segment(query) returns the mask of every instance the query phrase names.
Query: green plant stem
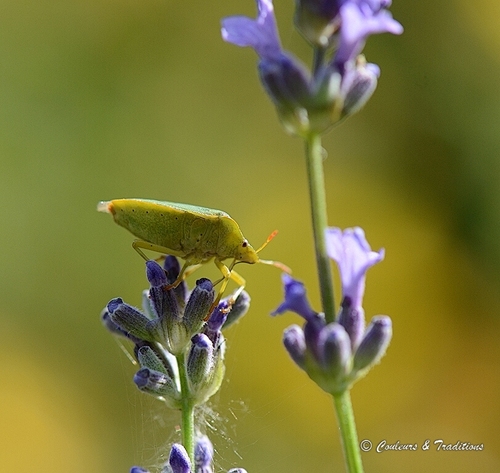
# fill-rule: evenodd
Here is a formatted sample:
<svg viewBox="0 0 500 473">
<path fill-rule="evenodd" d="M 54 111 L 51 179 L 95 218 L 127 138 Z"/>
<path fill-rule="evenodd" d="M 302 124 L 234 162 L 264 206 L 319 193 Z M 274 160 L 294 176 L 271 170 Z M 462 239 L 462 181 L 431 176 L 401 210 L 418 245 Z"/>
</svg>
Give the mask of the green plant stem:
<svg viewBox="0 0 500 473">
<path fill-rule="evenodd" d="M 333 288 L 333 282 L 331 266 L 326 249 L 325 231 L 327 227 L 327 216 L 326 197 L 323 168 L 323 156 L 321 142 L 321 136 L 318 134 L 310 134 L 306 139 L 306 156 L 310 198 L 313 232 L 316 257 L 320 288 L 322 305 L 327 323 L 333 322 L 335 317 L 335 308 Z"/>
<path fill-rule="evenodd" d="M 189 388 L 185 363 L 185 358 L 184 353 L 177 356 L 177 360 L 181 387 L 182 404 L 181 411 L 181 429 L 182 443 L 188 454 L 192 464 L 194 464 L 194 404 L 191 398 Z"/>
<path fill-rule="evenodd" d="M 312 221 L 316 256 L 323 310 L 327 324 L 333 322 L 335 318 L 335 309 L 331 265 L 327 254 L 325 232 L 327 225 L 327 211 L 323 167 L 323 157 L 321 143 L 321 138 L 319 134 L 311 134 L 306 140 L 306 155 L 310 197 Z M 363 469 L 360 454 L 353 410 L 349 390 L 333 396 L 340 431 L 347 471 L 351 473 L 363 473 Z"/>
<path fill-rule="evenodd" d="M 353 409 L 349 389 L 340 394 L 333 395 L 334 403 L 341 436 L 344 456 L 348 473 L 363 473 L 363 468 L 360 454 L 359 445 L 356 429 Z"/>
</svg>

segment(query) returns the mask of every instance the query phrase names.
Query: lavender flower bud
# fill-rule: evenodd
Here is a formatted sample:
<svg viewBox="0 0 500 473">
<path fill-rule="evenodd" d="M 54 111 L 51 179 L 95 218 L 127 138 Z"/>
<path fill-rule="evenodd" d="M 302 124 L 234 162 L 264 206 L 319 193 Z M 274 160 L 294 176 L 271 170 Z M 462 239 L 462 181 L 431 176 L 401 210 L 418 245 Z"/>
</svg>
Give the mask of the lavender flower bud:
<svg viewBox="0 0 500 473">
<path fill-rule="evenodd" d="M 305 350 L 301 360 L 300 354 L 293 353 L 302 364 L 299 364 L 313 381 L 326 392 L 332 394 L 344 391 L 348 385 L 348 377 L 351 365 L 351 358 L 350 339 L 344 328 L 336 322 L 325 325 L 323 319 L 319 318 L 316 322 L 312 321 L 307 321 L 304 328 Z M 295 343 L 299 346 L 298 350 L 302 350 L 300 337 Z M 292 333 L 299 335 L 296 327 Z"/>
<path fill-rule="evenodd" d="M 304 369 L 305 356 L 306 344 L 303 330 L 297 325 L 293 325 L 285 330 L 283 337 L 283 342 L 286 349 L 293 360 L 300 368 Z"/>
<path fill-rule="evenodd" d="M 331 323 L 325 327 L 323 335 L 324 339 L 323 348 L 323 366 L 331 378 L 337 380 L 346 375 L 350 369 L 351 351 L 351 342 L 349 336 L 343 327 L 336 323 Z"/>
<path fill-rule="evenodd" d="M 167 285 L 167 278 L 165 272 L 161 266 L 153 260 L 146 261 L 146 275 L 149 282 L 152 287 L 161 287 Z"/>
<path fill-rule="evenodd" d="M 194 462 L 195 466 L 194 473 L 213 473 L 213 470 L 211 466 L 212 461 L 214 452 L 213 446 L 209 439 L 206 435 L 201 435 L 196 439 L 196 443 L 194 453 Z"/>
<path fill-rule="evenodd" d="M 226 300 L 222 300 L 214 310 L 211 315 L 206 324 L 206 331 L 209 333 L 216 332 L 220 331 L 222 327 L 225 323 L 227 319 L 229 311 L 231 310 L 229 302 Z"/>
<path fill-rule="evenodd" d="M 163 268 L 166 274 L 168 284 L 172 284 L 177 278 L 180 273 L 181 268 L 179 262 L 176 257 L 170 255 L 166 255 L 164 263 Z"/>
<path fill-rule="evenodd" d="M 357 349 L 362 339 L 365 327 L 365 319 L 363 307 L 353 307 L 350 296 L 345 296 L 341 305 L 341 309 L 337 318 L 338 323 L 343 326 L 350 338 L 351 348 L 353 352 Z"/>
<path fill-rule="evenodd" d="M 140 390 L 156 397 L 162 397 L 170 408 L 176 409 L 180 408 L 180 394 L 174 381 L 167 374 L 157 371 L 151 370 L 147 368 L 141 368 L 134 376 L 134 382 Z"/>
<path fill-rule="evenodd" d="M 134 354 L 140 366 L 165 373 L 174 380 L 178 377 L 177 363 L 175 357 L 161 346 L 161 344 L 141 341 L 135 344 L 134 349 Z"/>
<path fill-rule="evenodd" d="M 323 356 L 323 341 L 322 332 L 326 324 L 324 318 L 323 314 L 315 314 L 315 317 L 308 320 L 304 326 L 304 332 L 305 340 L 307 351 L 311 353 L 317 363 L 321 363 Z"/>
<path fill-rule="evenodd" d="M 203 330 L 203 333 L 209 338 L 214 348 L 219 346 L 222 335 L 221 329 L 227 319 L 228 314 L 230 309 L 230 305 L 227 300 L 223 300 L 217 306 L 212 313 Z"/>
<path fill-rule="evenodd" d="M 357 112 L 363 107 L 373 94 L 376 88 L 380 71 L 377 65 L 371 64 L 366 64 L 363 57 L 360 63 L 358 59 L 358 64 L 351 70 L 347 69 L 343 79 L 342 90 L 344 98 L 341 119 Z"/>
<path fill-rule="evenodd" d="M 107 309 L 106 307 L 101 313 L 101 321 L 107 330 L 114 334 L 118 335 L 125 336 L 126 332 L 121 329 L 118 325 L 113 322 L 111 318 Z"/>
<path fill-rule="evenodd" d="M 157 316 L 156 312 L 153 308 L 151 302 L 149 289 L 146 289 L 142 291 L 142 307 L 144 315 L 150 320 L 153 320 L 157 318 Z"/>
<path fill-rule="evenodd" d="M 223 327 L 224 330 L 233 324 L 239 321 L 248 311 L 250 307 L 251 300 L 250 296 L 247 292 L 243 290 L 238 296 L 232 306 L 231 309 L 227 315 L 226 321 L 224 322 Z"/>
<path fill-rule="evenodd" d="M 166 345 L 171 353 L 175 355 L 182 353 L 185 348 L 190 342 L 192 336 L 200 330 L 204 322 L 204 320 L 213 301 L 214 295 L 213 287 L 211 281 L 204 277 L 196 282 L 196 286 L 191 293 L 185 308 L 183 317 L 178 319 L 171 317 L 166 317 L 163 326 L 168 339 Z M 172 291 L 168 291 L 174 297 Z"/>
<path fill-rule="evenodd" d="M 148 294 L 153 312 L 158 320 L 154 325 L 157 332 L 157 338 L 160 343 L 167 337 L 168 327 L 168 319 L 180 320 L 180 309 L 176 298 L 172 290 L 166 290 L 167 279 L 164 270 L 154 261 L 151 260 L 146 262 L 146 270 L 148 279 L 151 285 Z"/>
<path fill-rule="evenodd" d="M 149 470 L 143 468 L 141 467 L 135 466 L 131 468 L 130 473 L 150 473 Z"/>
<path fill-rule="evenodd" d="M 294 21 L 296 27 L 306 40 L 312 44 L 317 46 L 324 47 L 328 46 L 331 37 L 339 27 L 339 19 L 337 18 L 339 10 L 339 2 L 330 0 L 297 0 Z"/>
<path fill-rule="evenodd" d="M 203 324 L 204 320 L 207 316 L 214 299 L 214 293 L 213 286 L 210 280 L 205 278 L 202 278 L 196 281 L 196 286 L 192 291 L 185 309 L 183 322 L 188 332 L 192 335 L 200 330 Z"/>
<path fill-rule="evenodd" d="M 193 397 L 201 385 L 208 380 L 210 374 L 210 371 L 213 367 L 213 346 L 209 338 L 204 334 L 196 334 L 192 339 L 192 346 L 189 355 L 186 367 L 191 389 L 191 394 Z"/>
<path fill-rule="evenodd" d="M 185 449 L 182 445 L 178 444 L 173 444 L 171 448 L 169 459 L 169 463 L 173 473 L 191 473 L 191 463 L 188 455 Z"/>
<path fill-rule="evenodd" d="M 310 89 L 310 75 L 302 65 L 283 53 L 279 58 L 265 59 L 261 60 L 259 64 L 259 71 L 261 80 L 268 94 L 273 101 L 279 108 L 292 113 L 299 107 L 304 109 L 311 94 Z"/>
<path fill-rule="evenodd" d="M 172 290 L 166 290 L 162 287 L 151 287 L 149 291 L 149 298 L 156 316 L 150 323 L 149 326 L 150 330 L 156 341 L 167 346 L 171 343 L 172 334 L 176 331 L 172 328 L 181 323 L 181 316 L 178 304 Z"/>
<path fill-rule="evenodd" d="M 353 371 L 359 371 L 368 369 L 379 361 L 385 353 L 392 336 L 392 323 L 390 317 L 386 316 L 377 316 L 372 318 L 371 322 L 367 329 L 364 337 L 354 355 L 353 366 Z"/>
<path fill-rule="evenodd" d="M 165 366 L 165 360 L 160 359 L 160 358 L 150 346 L 146 345 L 140 347 L 137 351 L 136 355 L 139 363 L 142 368 L 148 368 L 155 371 L 161 372 L 173 378 L 173 370 L 171 366 Z"/>
<path fill-rule="evenodd" d="M 135 338 L 148 341 L 154 341 L 154 337 L 152 336 L 149 325 L 150 321 L 139 311 L 133 307 L 123 302 L 122 298 L 115 298 L 110 301 L 107 306 L 107 311 L 111 320 L 118 328 L 118 329 L 131 334 Z"/>
<path fill-rule="evenodd" d="M 101 321 L 107 330 L 113 334 L 121 336 L 130 340 L 135 343 L 139 343 L 143 341 L 142 340 L 134 336 L 127 331 L 118 326 L 112 319 L 107 309 L 104 309 L 101 314 Z"/>
<path fill-rule="evenodd" d="M 164 262 L 164 271 L 165 269 L 168 284 L 171 284 L 175 282 L 180 272 L 181 267 L 176 257 L 169 255 L 167 255 Z M 173 289 L 174 293 L 181 308 L 185 307 L 187 295 L 188 290 L 186 282 L 182 280 L 177 287 Z"/>
<path fill-rule="evenodd" d="M 190 352 L 187 363 L 187 368 L 191 398 L 195 401 L 195 405 L 200 405 L 206 403 L 208 399 L 218 391 L 223 381 L 225 371 L 224 358 L 224 349 L 225 345 L 223 335 L 220 333 L 220 341 L 218 346 L 213 346 L 208 337 L 204 334 L 199 334 L 194 336 L 193 345 Z"/>
</svg>

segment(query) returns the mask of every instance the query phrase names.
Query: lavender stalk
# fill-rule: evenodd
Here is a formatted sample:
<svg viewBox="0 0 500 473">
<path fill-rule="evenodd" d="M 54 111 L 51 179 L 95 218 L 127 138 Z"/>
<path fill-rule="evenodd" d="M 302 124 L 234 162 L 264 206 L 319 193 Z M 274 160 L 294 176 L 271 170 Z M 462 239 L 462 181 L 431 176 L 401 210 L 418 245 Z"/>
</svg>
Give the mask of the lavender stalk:
<svg viewBox="0 0 500 473">
<path fill-rule="evenodd" d="M 272 0 L 257 0 L 258 14 L 256 20 L 241 16 L 226 18 L 222 21 L 222 38 L 235 45 L 252 47 L 259 57 L 258 69 L 261 81 L 271 100 L 286 131 L 303 138 L 305 142 L 313 234 L 323 312 L 315 312 L 307 301 L 303 284 L 287 275 L 283 276 L 285 300 L 274 312 L 274 316 L 290 309 L 306 320 L 303 329 L 295 325 L 285 331 L 283 342 L 292 359 L 322 389 L 333 396 L 340 430 L 347 472 L 359 473 L 363 471 L 352 406 L 349 392 L 354 382 L 362 377 L 384 354 L 392 335 L 392 324 L 387 316 L 378 317 L 366 332 L 362 300 L 367 268 L 383 259 L 384 252 L 372 252 L 360 228 L 342 230 L 327 227 L 327 216 L 321 135 L 335 125 L 362 108 L 376 88 L 380 70 L 377 65 L 367 63 L 361 52 L 369 35 L 386 32 L 400 34 L 404 30 L 387 10 L 392 0 L 297 0 L 294 21 L 298 30 L 313 48 L 313 66 L 311 71 L 281 47 Z M 337 262 L 341 275 L 343 296 L 340 309 L 336 318 L 330 258 Z"/>
</svg>

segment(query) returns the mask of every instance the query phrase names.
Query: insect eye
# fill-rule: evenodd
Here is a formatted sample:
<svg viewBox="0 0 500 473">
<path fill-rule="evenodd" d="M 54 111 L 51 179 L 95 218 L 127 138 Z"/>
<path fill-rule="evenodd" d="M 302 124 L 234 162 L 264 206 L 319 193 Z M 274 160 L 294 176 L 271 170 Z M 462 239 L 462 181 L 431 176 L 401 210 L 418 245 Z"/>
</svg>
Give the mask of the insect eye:
<svg viewBox="0 0 500 473">
<path fill-rule="evenodd" d="M 242 244 L 242 247 L 245 248 L 248 246 L 248 241 L 246 240 L 244 240 Z"/>
</svg>

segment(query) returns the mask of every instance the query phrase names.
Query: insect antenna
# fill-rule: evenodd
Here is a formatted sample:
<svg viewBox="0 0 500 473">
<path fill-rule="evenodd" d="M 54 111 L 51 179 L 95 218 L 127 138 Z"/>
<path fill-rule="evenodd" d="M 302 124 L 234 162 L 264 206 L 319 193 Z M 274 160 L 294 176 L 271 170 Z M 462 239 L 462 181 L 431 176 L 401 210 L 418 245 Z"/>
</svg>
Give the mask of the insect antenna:
<svg viewBox="0 0 500 473">
<path fill-rule="evenodd" d="M 293 273 L 292 272 L 290 268 L 281 262 L 269 260 L 264 260 L 259 258 L 259 262 L 265 264 L 274 266 L 289 274 Z M 278 231 L 279 230 L 274 230 L 268 237 L 266 241 L 256 250 L 256 253 L 258 253 L 266 247 L 273 238 L 277 235 Z"/>
</svg>

